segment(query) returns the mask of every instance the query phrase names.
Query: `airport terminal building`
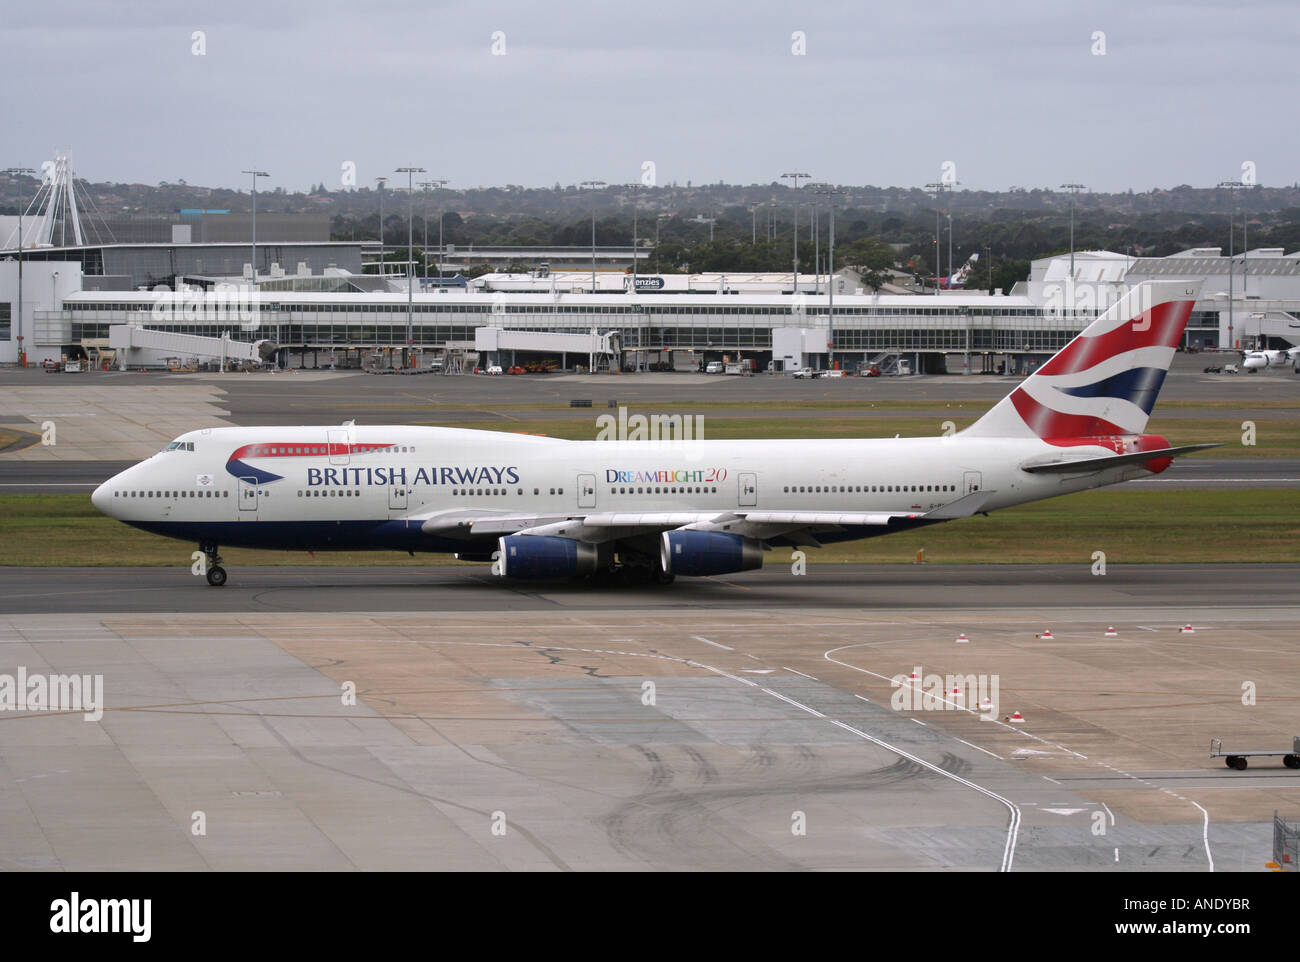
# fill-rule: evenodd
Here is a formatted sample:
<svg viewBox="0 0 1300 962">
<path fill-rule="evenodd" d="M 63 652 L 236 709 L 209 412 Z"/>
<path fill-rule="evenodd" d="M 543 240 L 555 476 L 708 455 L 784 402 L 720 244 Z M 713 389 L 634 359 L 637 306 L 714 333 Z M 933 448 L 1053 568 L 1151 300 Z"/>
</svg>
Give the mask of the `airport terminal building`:
<svg viewBox="0 0 1300 962">
<path fill-rule="evenodd" d="M 1258 337 L 1300 340 L 1300 255 L 1262 249 L 1230 259 L 1213 247 L 1164 258 L 1131 258 L 1108 252 L 1075 252 L 1073 275 L 1068 254 L 1035 261 L 1030 278 L 1005 295 L 957 291 L 904 294 L 864 292 L 852 274 L 835 275 L 833 299 L 825 279 L 802 278 L 795 294 L 791 275 L 715 278 L 631 287 L 629 274 L 573 271 L 560 285 L 552 278 L 522 275 L 509 293 L 482 283 L 408 294 L 404 278 L 363 275 L 371 284 L 346 285 L 347 269 L 321 267 L 322 260 L 350 262 L 357 249 L 332 244 L 299 257 L 296 275 L 277 274 L 252 289 L 245 271 L 228 279 L 245 287 L 237 317 L 214 307 L 212 295 L 220 276 L 175 273 L 188 293 L 152 289 L 99 290 L 86 260 L 55 260 L 55 250 L 26 261 L 26 348 L 30 362 L 57 355 L 67 345 L 119 346 L 112 364 L 158 366 L 174 347 L 157 335 L 178 334 L 211 341 L 206 353 L 200 340 L 185 340 L 185 350 L 214 357 L 221 342 L 271 342 L 281 365 L 355 364 L 363 354 L 408 346 L 423 358 L 475 351 L 480 327 L 509 331 L 617 335 L 620 368 L 638 369 L 651 361 L 679 368 L 698 367 L 711 360 L 752 358 L 759 370 L 813 367 L 899 364 L 914 372 L 972 373 L 1029 370 L 1063 345 L 1133 284 L 1149 278 L 1185 278 L 1203 286 L 1184 341 L 1187 348 L 1250 347 Z M 15 362 L 16 264 L 0 256 L 0 362 Z M 515 364 L 520 358 L 513 354 L 484 359 L 486 363 Z M 140 332 L 130 346 L 114 328 Z M 154 247 L 140 245 L 141 257 L 157 258 Z M 132 277 L 138 270 L 124 261 L 117 270 Z"/>
</svg>

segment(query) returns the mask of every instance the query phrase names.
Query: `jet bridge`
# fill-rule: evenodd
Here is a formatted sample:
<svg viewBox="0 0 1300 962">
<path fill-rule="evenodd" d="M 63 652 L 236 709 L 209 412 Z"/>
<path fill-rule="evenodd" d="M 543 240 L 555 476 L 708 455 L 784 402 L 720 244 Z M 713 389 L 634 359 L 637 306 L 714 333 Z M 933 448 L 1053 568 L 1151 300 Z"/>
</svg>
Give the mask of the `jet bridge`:
<svg viewBox="0 0 1300 962">
<path fill-rule="evenodd" d="M 475 347 L 479 353 L 488 355 L 490 363 L 500 363 L 502 353 L 538 353 L 587 356 L 593 368 L 597 366 L 597 359 L 602 360 L 611 367 L 617 369 L 621 347 L 619 331 L 611 331 L 601 334 L 593 330 L 589 333 L 551 332 L 514 330 L 486 326 L 475 329 Z"/>
<path fill-rule="evenodd" d="M 275 343 L 269 340 L 247 341 L 232 340 L 225 336 L 213 337 L 147 329 L 131 325 L 111 325 L 109 331 L 109 345 L 113 350 L 120 369 L 125 370 L 134 365 L 160 366 L 167 358 L 176 357 L 264 363 L 272 359 L 276 349 Z"/>
</svg>

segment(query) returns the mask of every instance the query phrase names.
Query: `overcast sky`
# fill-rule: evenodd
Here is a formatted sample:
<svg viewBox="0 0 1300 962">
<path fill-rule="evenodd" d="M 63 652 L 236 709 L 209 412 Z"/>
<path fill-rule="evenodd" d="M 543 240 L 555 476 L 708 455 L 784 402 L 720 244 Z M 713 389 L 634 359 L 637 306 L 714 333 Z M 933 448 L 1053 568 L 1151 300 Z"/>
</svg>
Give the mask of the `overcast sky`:
<svg viewBox="0 0 1300 962">
<path fill-rule="evenodd" d="M 308 2 L 141 0 L 121 4 L 96 0 L 1 1 L 0 55 L 6 92 L 0 102 L 0 166 L 37 167 L 57 149 L 70 150 L 77 173 L 90 180 L 245 187 L 241 168 L 261 167 L 272 174 L 258 188 L 340 185 L 345 163 L 355 163 L 359 185 L 402 166 L 421 166 L 455 186 L 637 181 L 647 160 L 658 182 L 768 182 L 793 169 L 839 183 L 914 186 L 938 179 L 947 160 L 964 188 L 1000 189 L 1080 182 L 1097 191 L 1212 184 L 1241 177 L 1242 163 L 1253 162 L 1261 185 L 1300 181 L 1296 93 L 1300 88 L 1300 17 L 1293 1 L 1151 3 L 1140 0 L 886 3 L 659 0 L 622 3 L 508 0 L 477 4 L 398 0 L 312 0 Z"/>
</svg>

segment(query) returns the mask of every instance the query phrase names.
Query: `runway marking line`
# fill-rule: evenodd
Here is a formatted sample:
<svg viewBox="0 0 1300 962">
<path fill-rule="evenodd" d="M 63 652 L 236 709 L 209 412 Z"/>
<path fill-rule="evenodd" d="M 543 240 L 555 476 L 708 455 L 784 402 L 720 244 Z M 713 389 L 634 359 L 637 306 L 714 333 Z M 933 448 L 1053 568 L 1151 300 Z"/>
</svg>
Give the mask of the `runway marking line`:
<svg viewBox="0 0 1300 962">
<path fill-rule="evenodd" d="M 713 666 L 692 659 L 658 653 L 622 651 L 612 651 L 546 644 L 521 644 L 541 650 L 552 650 L 612 654 L 629 657 L 662 659 L 706 670 L 765 693 L 921 766 L 945 778 L 956 782 L 998 802 L 1008 809 L 1009 817 L 1007 836 L 1000 868 L 1004 872 L 1011 872 L 1021 821 L 1020 807 L 1007 798 L 966 778 L 955 774 L 866 732 L 833 718 L 782 694 L 761 686 L 757 683 Z M 429 639 L 427 644 L 452 644 L 464 647 L 509 648 L 517 647 L 522 643 L 462 642 Z"/>
<path fill-rule="evenodd" d="M 727 651 L 733 651 L 736 649 L 708 639 L 701 636 L 691 636 L 696 640 Z"/>
<path fill-rule="evenodd" d="M 979 746 L 957 737 L 956 740 L 976 750 L 989 755 L 999 760 L 1005 760 L 1000 756 Z"/>
<path fill-rule="evenodd" d="M 1095 764 L 1102 766 L 1126 778 L 1132 779 L 1147 787 L 1193 805 L 1203 813 L 1203 841 L 1209 869 L 1212 874 L 1215 870 L 1213 857 L 1208 835 L 1209 823 L 1209 812 L 1197 802 L 1178 795 L 1172 790 L 1152 783 L 1146 779 L 1115 767 L 1101 760 L 1094 760 Z M 846 645 L 826 651 L 823 656 L 827 660 L 859 672 L 888 681 L 893 681 L 890 677 L 830 657 L 832 653 L 860 646 L 858 645 Z M 1087 757 L 1064 746 L 1052 743 L 1023 729 L 1011 729 L 1045 744 L 1051 744 L 1085 761 Z M 1008 729 L 1012 727 L 994 718 L 994 723 Z M 951 703 L 956 707 L 968 712 L 973 710 Z"/>
</svg>

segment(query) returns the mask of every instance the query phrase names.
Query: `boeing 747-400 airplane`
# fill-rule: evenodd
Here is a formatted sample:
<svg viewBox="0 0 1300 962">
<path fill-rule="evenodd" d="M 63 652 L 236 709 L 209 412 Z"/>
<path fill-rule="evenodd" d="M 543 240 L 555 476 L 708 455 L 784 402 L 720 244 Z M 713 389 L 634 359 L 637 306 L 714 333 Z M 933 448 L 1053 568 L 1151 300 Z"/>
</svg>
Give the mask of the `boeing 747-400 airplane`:
<svg viewBox="0 0 1300 962">
<path fill-rule="evenodd" d="M 534 579 L 641 574 L 665 584 L 678 575 L 707 577 L 761 567 L 764 549 L 864 539 L 1163 472 L 1175 456 L 1213 445 L 1171 446 L 1165 438 L 1143 433 L 1198 292 L 1186 282 L 1147 282 L 1131 291 L 969 428 L 948 437 L 814 440 L 577 441 L 449 428 L 406 426 L 211 427 L 183 434 L 154 456 L 106 481 L 92 495 L 97 509 L 135 527 L 198 545 L 206 555 L 208 584 L 226 583 L 218 546 L 311 550 L 367 549 L 454 553 L 457 558 L 488 563 L 501 578 Z"/>
</svg>

